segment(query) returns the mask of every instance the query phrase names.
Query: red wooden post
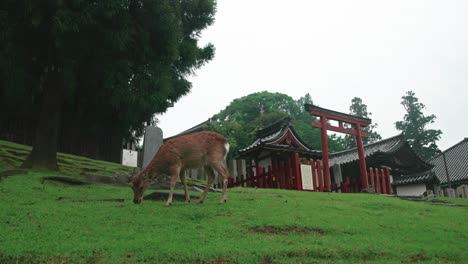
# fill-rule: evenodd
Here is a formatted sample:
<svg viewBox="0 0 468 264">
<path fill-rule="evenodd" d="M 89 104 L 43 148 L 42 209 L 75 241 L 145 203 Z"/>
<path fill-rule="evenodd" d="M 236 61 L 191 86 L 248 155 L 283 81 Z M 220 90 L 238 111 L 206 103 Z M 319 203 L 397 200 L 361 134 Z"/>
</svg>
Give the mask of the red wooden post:
<svg viewBox="0 0 468 264">
<path fill-rule="evenodd" d="M 374 172 L 372 167 L 370 167 L 369 170 L 369 174 L 372 187 L 374 190 L 375 191 L 376 191 L 375 182 L 375 177 Z"/>
<path fill-rule="evenodd" d="M 291 189 L 289 188 L 290 184 L 290 180 L 291 170 L 290 163 L 290 159 L 288 156 L 288 158 L 285 162 L 285 173 L 284 178 L 285 182 L 285 189 Z"/>
<path fill-rule="evenodd" d="M 357 187 L 357 182 L 355 178 L 353 178 L 351 179 L 352 187 L 353 191 L 351 192 L 355 193 L 358 192 Z"/>
<path fill-rule="evenodd" d="M 278 187 L 278 163 L 277 165 L 278 160 L 273 158 L 272 161 L 272 172 L 271 176 L 272 180 L 272 187 Z"/>
<path fill-rule="evenodd" d="M 382 169 L 380 169 L 381 179 L 382 177 L 381 181 L 382 185 L 382 193 L 387 194 L 388 194 L 388 187 L 386 179 L 384 170 Z"/>
<path fill-rule="evenodd" d="M 317 185 L 317 181 L 316 177 L 317 177 L 315 161 L 312 159 L 310 159 L 311 168 L 312 172 L 312 179 L 313 187 L 314 191 L 318 191 Z"/>
<path fill-rule="evenodd" d="M 255 177 L 256 181 L 256 187 L 259 188 L 260 188 L 260 176 L 262 173 L 262 169 L 258 164 L 258 162 L 256 168 L 256 173 Z"/>
<path fill-rule="evenodd" d="M 363 145 L 362 141 L 361 126 L 358 124 L 356 124 L 356 139 L 358 151 L 359 160 L 361 176 L 361 188 L 364 189 L 368 189 L 367 171 Z"/>
<path fill-rule="evenodd" d="M 320 120 L 322 127 L 321 131 L 322 149 L 322 154 L 323 166 L 325 182 L 325 189 L 326 191 L 330 191 L 331 184 L 329 166 L 328 148 L 328 144 L 327 129 L 326 130 L 327 125 L 326 120 L 328 119 L 324 116 L 320 116 Z"/>
<path fill-rule="evenodd" d="M 374 170 L 375 170 L 376 184 L 377 188 L 376 189 L 376 193 L 382 193 L 381 189 L 381 185 L 380 183 L 381 179 L 379 171 L 376 167 Z"/>
<path fill-rule="evenodd" d="M 318 160 L 316 165 L 317 165 L 318 182 L 319 187 L 319 191 L 322 192 L 324 191 L 323 181 L 322 174 L 321 164 L 319 160 Z"/>
<path fill-rule="evenodd" d="M 280 188 L 283 189 L 285 188 L 284 181 L 284 163 L 282 160 L 279 165 L 280 165 L 279 167 L 279 171 L 280 173 L 278 177 L 279 181 Z"/>
<path fill-rule="evenodd" d="M 268 166 L 267 177 L 267 181 L 266 188 L 271 188 L 272 182 L 271 177 L 272 179 L 272 173 L 271 166 Z"/>
<path fill-rule="evenodd" d="M 271 170 L 269 165 L 266 169 L 265 167 L 264 176 L 265 174 L 264 179 L 264 188 L 269 188 L 270 184 L 269 185 L 270 177 Z"/>
<path fill-rule="evenodd" d="M 290 158 L 289 156 L 287 160 L 285 163 L 285 187 L 286 189 L 290 189 L 290 182 L 291 172 L 291 168 L 290 163 L 291 165 Z"/>
<path fill-rule="evenodd" d="M 293 155 L 292 162 L 293 160 L 293 169 L 296 180 L 296 186 L 295 186 L 297 190 L 303 190 L 302 185 L 301 166 L 300 162 L 299 155 L 296 151 Z"/>
<path fill-rule="evenodd" d="M 386 181 L 387 181 L 387 186 L 389 186 L 388 194 L 393 194 L 393 190 L 391 186 L 390 177 L 390 169 L 387 167 L 384 168 L 384 169 Z"/>
<path fill-rule="evenodd" d="M 350 180 L 349 176 L 346 176 L 345 179 L 345 191 L 346 193 L 350 193 L 351 192 L 350 189 Z"/>
</svg>

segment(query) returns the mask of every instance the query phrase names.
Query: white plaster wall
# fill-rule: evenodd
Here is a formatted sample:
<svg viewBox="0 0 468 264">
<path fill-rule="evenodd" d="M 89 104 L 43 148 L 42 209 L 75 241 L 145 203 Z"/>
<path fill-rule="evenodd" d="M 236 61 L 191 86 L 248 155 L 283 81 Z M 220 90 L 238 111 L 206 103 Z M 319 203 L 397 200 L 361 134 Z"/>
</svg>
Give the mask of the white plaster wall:
<svg viewBox="0 0 468 264">
<path fill-rule="evenodd" d="M 427 190 L 425 184 L 410 184 L 412 185 L 397 186 L 396 190 L 398 196 L 418 196 L 423 195 L 423 193 Z"/>
</svg>

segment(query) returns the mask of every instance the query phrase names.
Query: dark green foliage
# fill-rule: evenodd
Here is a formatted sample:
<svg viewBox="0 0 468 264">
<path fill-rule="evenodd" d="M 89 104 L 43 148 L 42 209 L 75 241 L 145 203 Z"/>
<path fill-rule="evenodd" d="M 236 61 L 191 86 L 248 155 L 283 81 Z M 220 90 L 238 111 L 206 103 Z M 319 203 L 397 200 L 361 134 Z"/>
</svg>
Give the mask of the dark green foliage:
<svg viewBox="0 0 468 264">
<path fill-rule="evenodd" d="M 437 116 L 433 115 L 425 116 L 422 111 L 424 110 L 425 106 L 424 104 L 420 103 L 414 92 L 408 91 L 405 96 L 402 97 L 401 103 L 406 111 L 403 121 L 398 121 L 395 123 L 396 129 L 402 131 L 409 143 L 416 153 L 426 160 L 436 155 L 438 148 L 436 143 L 440 138 L 442 131 L 439 129 L 430 129 L 426 127 L 434 122 Z"/>
<path fill-rule="evenodd" d="M 321 149 L 321 145 L 320 130 L 311 127 L 311 123 L 316 119 L 303 109 L 304 103 L 313 104 L 310 94 L 307 94 L 296 101 L 288 95 L 264 91 L 251 94 L 235 100 L 221 112 L 212 117 L 210 125 L 210 129 L 226 136 L 229 140 L 231 147 L 230 153 L 231 157 L 237 155 L 237 151 L 250 145 L 255 139 L 255 131 L 265 127 L 287 116 L 292 118 L 293 125 L 296 131 L 303 140 L 310 146 L 315 149 Z M 341 150 L 336 137 L 329 137 L 330 151 Z"/>
<path fill-rule="evenodd" d="M 366 118 L 370 118 L 373 113 L 367 111 L 367 105 L 363 103 L 361 98 L 355 96 L 351 101 L 351 105 L 349 108 L 350 112 L 349 113 L 353 115 Z M 369 135 L 369 138 L 362 138 L 363 144 L 367 144 L 375 142 L 381 140 L 382 138 L 374 129 L 378 128 L 378 123 L 374 123 L 366 127 L 361 130 Z M 343 144 L 345 149 L 348 149 L 357 147 L 355 136 L 347 135 L 343 137 Z"/>
<path fill-rule="evenodd" d="M 165 112 L 168 107 L 190 91 L 191 84 L 187 79 L 194 71 L 213 58 L 215 48 L 210 44 L 199 48 L 198 43 L 201 31 L 214 22 L 215 0 L 169 0 L 153 1 L 147 0 L 55 1 L 5 0 L 0 5 L 0 110 L 8 117 L 14 116 L 36 120 L 44 106 L 45 91 L 50 88 L 47 81 L 53 71 L 64 80 L 63 87 L 57 88 L 64 96 L 56 99 L 61 116 L 59 124 L 75 131 L 81 137 L 94 137 L 110 134 L 131 140 L 141 135 L 145 122 L 152 122 L 154 114 Z"/>
</svg>

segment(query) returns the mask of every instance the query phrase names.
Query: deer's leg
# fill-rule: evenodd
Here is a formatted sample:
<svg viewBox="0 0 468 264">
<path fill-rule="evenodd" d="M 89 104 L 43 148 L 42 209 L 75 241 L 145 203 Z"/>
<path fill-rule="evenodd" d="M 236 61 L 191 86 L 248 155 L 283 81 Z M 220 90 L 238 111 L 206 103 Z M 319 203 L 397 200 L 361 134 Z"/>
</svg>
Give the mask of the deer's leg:
<svg viewBox="0 0 468 264">
<path fill-rule="evenodd" d="M 190 203 L 190 197 L 187 183 L 185 173 L 184 175 L 184 171 L 182 171 L 180 175 L 181 180 L 184 186 L 185 198 L 185 202 L 186 204 Z"/>
<path fill-rule="evenodd" d="M 170 187 L 170 191 L 168 199 L 166 203 L 166 207 L 167 206 L 171 205 L 173 198 L 173 194 L 176 182 L 180 172 L 180 166 L 175 167 L 171 168 L 171 174 Z"/>
<path fill-rule="evenodd" d="M 212 167 L 208 166 L 205 166 L 205 172 L 206 172 L 208 177 L 207 184 L 207 185 L 204 190 L 198 201 L 198 203 L 203 203 L 206 197 L 207 193 L 209 190 L 213 182 L 215 177 Z"/>
<path fill-rule="evenodd" d="M 223 196 L 221 202 L 221 203 L 225 203 L 227 200 L 227 191 L 228 179 L 229 175 L 228 171 L 223 163 L 224 162 L 218 162 L 211 165 L 215 168 L 214 169 L 218 172 L 218 175 L 221 175 L 223 178 Z"/>
</svg>

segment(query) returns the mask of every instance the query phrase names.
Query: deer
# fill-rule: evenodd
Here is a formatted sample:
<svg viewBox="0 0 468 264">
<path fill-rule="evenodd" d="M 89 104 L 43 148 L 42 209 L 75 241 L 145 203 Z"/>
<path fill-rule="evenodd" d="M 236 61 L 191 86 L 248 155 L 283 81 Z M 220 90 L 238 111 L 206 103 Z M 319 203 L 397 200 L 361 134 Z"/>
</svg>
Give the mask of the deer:
<svg viewBox="0 0 468 264">
<path fill-rule="evenodd" d="M 134 194 L 133 203 L 140 204 L 146 188 L 159 176 L 170 176 L 170 190 L 168 198 L 165 205 L 168 206 L 172 204 L 175 185 L 179 176 L 184 186 L 185 198 L 185 204 L 190 203 L 190 198 L 186 178 L 183 172 L 184 170 L 204 166 L 206 172 L 208 177 L 207 184 L 200 197 L 197 203 L 203 203 L 215 177 L 214 171 L 217 171 L 219 176 L 223 176 L 223 194 L 221 203 L 227 202 L 227 187 L 229 175 L 228 171 L 224 165 L 224 161 L 229 151 L 229 143 L 225 137 L 214 132 L 206 131 L 202 131 L 176 137 L 167 141 L 162 145 L 146 168 L 139 173 L 133 176 L 130 185 Z"/>
</svg>

